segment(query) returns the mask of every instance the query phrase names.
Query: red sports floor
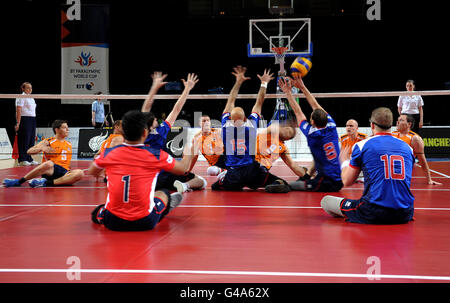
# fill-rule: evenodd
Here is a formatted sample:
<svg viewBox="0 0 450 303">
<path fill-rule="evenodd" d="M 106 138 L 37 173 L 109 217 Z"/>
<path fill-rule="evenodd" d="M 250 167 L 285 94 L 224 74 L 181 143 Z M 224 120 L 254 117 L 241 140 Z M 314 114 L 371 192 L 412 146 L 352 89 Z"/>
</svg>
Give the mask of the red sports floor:
<svg viewBox="0 0 450 303">
<path fill-rule="evenodd" d="M 450 162 L 429 162 L 433 178 L 444 184 L 440 186 L 428 186 L 420 168 L 415 167 L 412 188 L 416 201 L 415 221 L 408 224 L 391 226 L 383 225 L 374 226 L 345 223 L 342 219 L 329 217 L 319 206 L 324 193 L 291 192 L 286 194 L 268 194 L 263 191 L 225 192 L 213 192 L 209 189 L 187 193 L 183 204 L 163 220 L 152 232 L 113 232 L 90 222 L 90 213 L 97 204 L 104 203 L 107 191 L 104 183 L 88 176 L 74 186 L 32 189 L 26 183 L 19 188 L 0 188 L 0 282 L 222 282 L 226 283 L 307 282 L 450 282 Z M 0 179 L 22 177 L 29 168 L 0 169 Z M 363 184 L 356 184 L 343 190 L 338 194 L 350 198 L 360 198 Z M 288 180 L 297 179 L 283 164 L 273 167 L 271 172 Z M 88 161 L 75 161 L 73 167 L 88 168 Z M 195 170 L 201 175 L 206 175 L 206 167 L 201 164 Z M 211 185 L 215 177 L 207 177 Z"/>
</svg>

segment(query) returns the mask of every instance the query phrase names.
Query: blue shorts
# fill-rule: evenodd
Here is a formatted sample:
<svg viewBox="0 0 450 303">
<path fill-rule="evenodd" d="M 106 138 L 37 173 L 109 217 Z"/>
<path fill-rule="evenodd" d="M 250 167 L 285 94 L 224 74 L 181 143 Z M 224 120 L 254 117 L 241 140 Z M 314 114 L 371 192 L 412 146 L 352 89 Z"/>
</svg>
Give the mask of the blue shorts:
<svg viewBox="0 0 450 303">
<path fill-rule="evenodd" d="M 185 183 L 195 178 L 195 174 L 194 174 L 190 172 L 188 174 L 182 175 L 177 175 L 170 173 L 166 171 L 161 171 L 157 179 L 156 190 L 162 189 L 164 188 L 170 190 L 176 190 L 176 189 L 173 185 L 173 183 L 177 180 L 181 182 Z"/>
<path fill-rule="evenodd" d="M 305 181 L 306 185 L 306 190 L 308 191 L 321 192 L 336 192 L 340 190 L 343 186 L 343 184 L 341 180 L 337 181 L 327 177 L 319 175 L 317 175 L 317 176 L 311 179 Z"/>
<path fill-rule="evenodd" d="M 245 166 L 237 167 L 228 167 L 227 172 L 225 176 L 222 180 L 217 181 L 211 186 L 212 190 L 240 191 L 245 187 L 247 187 L 254 190 L 260 187 L 264 187 L 269 184 L 271 184 L 276 180 L 282 179 L 270 173 L 266 167 L 255 161 L 251 164 Z"/>
<path fill-rule="evenodd" d="M 104 213 L 103 222 L 104 226 L 111 230 L 116 231 L 140 231 L 149 230 L 153 229 L 160 220 L 168 213 L 168 209 L 164 203 L 161 199 L 154 197 L 155 205 L 153 209 L 149 215 L 140 219 L 133 221 L 123 219 L 111 213 L 109 210 L 105 209 Z"/>
<path fill-rule="evenodd" d="M 65 175 L 68 171 L 63 167 L 56 164 L 54 164 L 54 171 L 52 175 L 42 175 L 42 177 L 48 180 L 54 180 L 59 178 Z"/>
<path fill-rule="evenodd" d="M 414 209 L 413 207 L 405 209 L 395 209 L 381 206 L 374 203 L 365 202 L 360 200 L 343 199 L 341 202 L 340 208 L 345 218 L 346 222 L 366 224 L 403 224 L 413 220 Z"/>
</svg>

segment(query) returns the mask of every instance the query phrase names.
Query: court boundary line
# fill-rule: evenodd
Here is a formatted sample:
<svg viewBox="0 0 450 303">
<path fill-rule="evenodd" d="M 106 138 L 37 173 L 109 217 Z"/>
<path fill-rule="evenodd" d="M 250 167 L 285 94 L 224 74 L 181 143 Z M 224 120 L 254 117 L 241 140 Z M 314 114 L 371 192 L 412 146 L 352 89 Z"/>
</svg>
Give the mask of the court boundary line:
<svg viewBox="0 0 450 303">
<path fill-rule="evenodd" d="M 191 205 L 187 204 L 183 205 L 184 204 L 177 206 L 183 208 L 243 208 L 243 209 L 247 208 L 252 209 L 252 208 L 261 209 L 323 209 L 319 206 L 285 206 L 255 205 L 209 205 L 193 204 Z M 0 207 L 95 207 L 100 204 L 0 204 Z M 418 207 L 413 210 L 420 210 L 443 211 L 450 211 L 450 208 L 434 207 L 436 208 L 424 208 Z"/>
<path fill-rule="evenodd" d="M 303 272 L 277 272 L 255 271 L 232 271 L 210 270 L 168 270 L 134 269 L 51 269 L 13 268 L 0 268 L 0 273 L 62 273 L 71 274 L 75 273 L 96 274 L 150 274 L 179 274 L 202 275 L 226 275 L 249 276 L 261 276 L 294 277 L 311 277 L 334 278 L 362 278 L 370 280 L 393 279 L 426 280 L 435 280 L 450 281 L 450 276 L 437 276 L 415 275 L 387 274 L 364 274 L 342 273 L 325 273 Z"/>
</svg>

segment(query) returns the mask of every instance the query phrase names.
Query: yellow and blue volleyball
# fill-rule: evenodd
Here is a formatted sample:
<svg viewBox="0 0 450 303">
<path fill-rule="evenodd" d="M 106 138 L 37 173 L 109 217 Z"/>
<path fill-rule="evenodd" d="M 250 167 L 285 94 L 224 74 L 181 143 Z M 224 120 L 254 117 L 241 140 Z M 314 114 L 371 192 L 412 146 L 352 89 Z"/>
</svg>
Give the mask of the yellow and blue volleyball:
<svg viewBox="0 0 450 303">
<path fill-rule="evenodd" d="M 294 77 L 298 76 L 305 77 L 311 68 L 312 67 L 312 63 L 310 58 L 308 57 L 300 57 L 300 56 L 295 59 L 291 65 L 290 70 L 291 75 Z"/>
</svg>

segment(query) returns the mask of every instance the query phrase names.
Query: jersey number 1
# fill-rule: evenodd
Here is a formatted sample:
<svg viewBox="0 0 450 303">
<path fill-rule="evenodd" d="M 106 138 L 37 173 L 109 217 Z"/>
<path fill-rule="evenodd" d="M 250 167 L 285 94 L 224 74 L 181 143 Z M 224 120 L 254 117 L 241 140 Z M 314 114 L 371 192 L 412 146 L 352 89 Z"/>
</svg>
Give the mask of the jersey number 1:
<svg viewBox="0 0 450 303">
<path fill-rule="evenodd" d="M 124 182 L 123 198 L 123 202 L 126 203 L 130 202 L 129 201 L 129 192 L 130 178 L 131 176 L 129 175 L 127 175 L 122 177 L 122 182 Z"/>
</svg>

